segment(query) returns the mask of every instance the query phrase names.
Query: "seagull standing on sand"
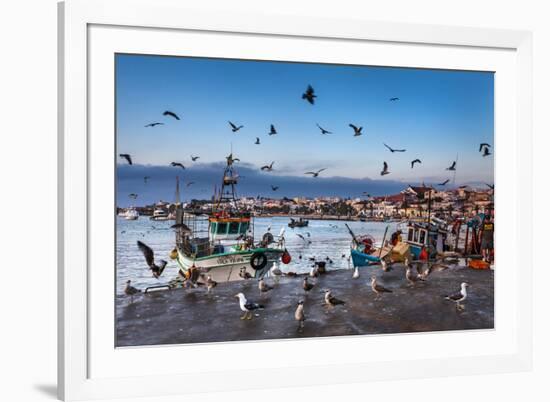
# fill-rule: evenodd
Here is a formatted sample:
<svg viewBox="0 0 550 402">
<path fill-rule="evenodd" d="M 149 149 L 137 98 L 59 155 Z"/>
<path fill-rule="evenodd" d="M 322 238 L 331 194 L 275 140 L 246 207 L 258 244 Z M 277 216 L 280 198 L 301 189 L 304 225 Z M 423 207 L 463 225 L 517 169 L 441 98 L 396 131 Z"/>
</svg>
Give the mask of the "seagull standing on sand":
<svg viewBox="0 0 550 402">
<path fill-rule="evenodd" d="M 383 259 L 380 261 L 382 269 L 385 272 L 389 272 L 391 269 L 391 267 L 389 267 L 387 262 Z"/>
<path fill-rule="evenodd" d="M 302 331 L 304 326 L 304 322 L 306 319 L 304 312 L 304 303 L 301 299 L 298 303 L 298 305 L 294 315 L 296 321 L 300 322 L 299 323 L 298 331 L 300 332 Z"/>
<path fill-rule="evenodd" d="M 453 295 L 444 296 L 446 300 L 449 300 L 455 302 L 457 310 L 464 310 L 464 306 L 460 304 L 462 302 L 466 300 L 467 296 L 467 291 L 468 283 L 465 282 L 461 283 L 461 287 L 460 292 Z"/>
<path fill-rule="evenodd" d="M 275 283 L 278 284 L 281 276 L 283 274 L 280 268 L 277 263 L 278 262 L 273 262 L 273 264 L 270 270 L 270 274 L 273 276 L 274 280 Z"/>
<path fill-rule="evenodd" d="M 240 269 L 239 276 L 242 278 L 246 280 L 251 279 L 252 277 L 252 275 L 248 272 L 247 272 L 245 267 L 243 267 Z"/>
<path fill-rule="evenodd" d="M 352 279 L 357 279 L 361 276 L 360 275 L 358 267 L 355 267 L 354 272 L 352 276 Z"/>
<path fill-rule="evenodd" d="M 318 277 L 319 275 L 318 269 L 316 265 L 315 265 L 310 269 L 309 276 L 312 277 Z"/>
<path fill-rule="evenodd" d="M 383 293 L 391 293 L 393 292 L 389 289 L 388 289 L 377 283 L 377 280 L 375 276 L 372 276 L 371 279 L 371 287 L 372 289 L 376 294 L 377 299 Z"/>
<path fill-rule="evenodd" d="M 167 261 L 161 259 L 159 265 L 156 264 L 154 260 L 154 253 L 152 249 L 144 243 L 138 240 L 137 243 L 138 247 L 143 254 L 145 258 L 147 264 L 153 273 L 153 277 L 157 279 L 161 276 L 167 264 Z"/>
<path fill-rule="evenodd" d="M 207 287 L 207 292 L 210 293 L 210 292 L 213 288 L 217 286 L 217 282 L 213 280 L 211 276 L 209 275 L 208 275 L 205 282 Z"/>
<path fill-rule="evenodd" d="M 417 282 L 421 281 L 425 281 L 425 279 L 413 273 L 412 268 L 411 266 L 407 264 L 406 267 L 406 278 L 409 283 L 409 284 L 413 285 Z"/>
<path fill-rule="evenodd" d="M 339 305 L 344 305 L 345 301 L 338 299 L 332 295 L 331 291 L 328 289 L 326 290 L 325 291 L 324 300 L 326 305 L 333 307 Z"/>
<path fill-rule="evenodd" d="M 253 313 L 252 315 L 252 311 L 259 309 L 263 309 L 264 307 L 263 305 L 250 301 L 248 301 L 243 293 L 238 293 L 235 297 L 239 298 L 239 302 L 240 308 L 244 313 L 244 315 L 240 317 L 241 320 L 248 319 L 248 320 L 252 319 Z"/>
</svg>

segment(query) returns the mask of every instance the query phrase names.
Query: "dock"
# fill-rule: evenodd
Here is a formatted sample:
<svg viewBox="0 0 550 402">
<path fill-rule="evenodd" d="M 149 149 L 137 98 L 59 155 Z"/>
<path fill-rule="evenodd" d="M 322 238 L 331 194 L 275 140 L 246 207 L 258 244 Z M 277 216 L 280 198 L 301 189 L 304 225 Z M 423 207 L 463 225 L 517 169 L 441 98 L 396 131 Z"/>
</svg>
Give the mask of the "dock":
<svg viewBox="0 0 550 402">
<path fill-rule="evenodd" d="M 272 277 L 267 279 L 267 284 L 274 285 L 274 289 L 260 296 L 256 280 L 221 283 L 208 294 L 204 287 L 189 289 L 182 288 L 139 294 L 133 297 L 116 296 L 116 347 L 216 342 L 379 334 L 410 333 L 428 331 L 494 329 L 494 272 L 490 270 L 475 270 L 465 267 L 453 267 L 431 274 L 426 281 L 412 286 L 406 283 L 404 265 L 394 264 L 390 272 L 383 272 L 379 265 L 361 268 L 359 279 L 352 279 L 352 270 L 333 271 L 312 280 L 317 285 L 307 294 L 302 288 L 302 277 L 281 277 L 279 284 L 274 284 Z M 243 292 L 247 298 L 264 305 L 265 309 L 259 310 L 252 320 L 240 320 L 241 312 L 235 294 Z M 456 293 L 460 288 L 461 281 L 470 284 L 464 311 L 457 310 L 454 303 L 444 299 L 443 295 Z M 306 319 L 303 331 L 298 331 L 298 323 L 293 319 L 298 300 L 304 300 Z M 331 307 L 323 305 L 323 291 L 328 287 L 335 296 L 347 303 L 342 306 Z M 370 288 L 370 276 L 375 274 L 379 283 L 393 291 L 378 298 Z"/>
</svg>

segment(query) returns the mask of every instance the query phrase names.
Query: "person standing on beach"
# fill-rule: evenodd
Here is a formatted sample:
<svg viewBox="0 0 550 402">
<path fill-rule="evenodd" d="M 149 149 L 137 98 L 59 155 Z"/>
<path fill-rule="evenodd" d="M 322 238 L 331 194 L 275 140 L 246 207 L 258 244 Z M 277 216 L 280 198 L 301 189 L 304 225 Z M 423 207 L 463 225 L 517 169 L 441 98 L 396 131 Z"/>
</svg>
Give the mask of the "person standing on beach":
<svg viewBox="0 0 550 402">
<path fill-rule="evenodd" d="M 482 238 L 481 243 L 482 254 L 484 261 L 490 263 L 492 258 L 492 252 L 494 248 L 494 224 L 492 221 L 491 216 L 487 216 L 484 221 L 483 226 Z"/>
</svg>

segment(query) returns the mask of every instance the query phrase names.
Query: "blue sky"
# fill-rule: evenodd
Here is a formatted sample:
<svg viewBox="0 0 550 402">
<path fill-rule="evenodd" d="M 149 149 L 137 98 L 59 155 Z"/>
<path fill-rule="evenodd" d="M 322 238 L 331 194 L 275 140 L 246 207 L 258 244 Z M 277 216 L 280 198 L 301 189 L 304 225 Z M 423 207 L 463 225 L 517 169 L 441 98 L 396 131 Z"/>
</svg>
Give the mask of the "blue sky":
<svg viewBox="0 0 550 402">
<path fill-rule="evenodd" d="M 214 183 L 200 183 L 208 169 L 222 161 L 232 147 L 235 155 L 240 158 L 250 177 L 258 175 L 258 183 L 274 181 L 281 185 L 280 195 L 295 196 L 297 189 L 284 193 L 285 180 L 301 182 L 307 170 L 328 168 L 321 174 L 325 180 L 310 181 L 316 192 L 323 188 L 330 194 L 341 178 L 354 179 L 359 187 L 375 181 L 378 192 L 390 191 L 399 183 L 419 182 L 436 183 L 452 177 L 445 169 L 458 156 L 456 184 L 493 182 L 493 156 L 483 158 L 478 151 L 479 142 L 493 143 L 493 73 L 314 64 L 130 55 L 117 55 L 116 61 L 117 153 L 130 153 L 137 164 L 170 178 L 178 174 L 199 184 L 188 193 L 197 195 L 199 185 L 211 191 Z M 118 174 L 119 199 L 141 175 L 136 170 Z M 152 179 L 148 189 L 154 199 L 173 197 L 159 180 L 156 195 Z M 309 83 L 313 86 L 318 97 L 314 106 L 300 98 Z M 363 126 L 363 135 L 355 138 L 348 123 Z M 260 173 L 259 166 L 275 161 L 273 173 Z M 173 161 L 181 162 L 189 169 L 161 169 Z M 244 125 L 238 133 L 231 133 L 227 120 Z M 163 110 L 172 110 L 180 116 L 180 122 L 162 115 Z M 391 153 L 383 146 L 384 142 L 395 148 L 407 148 L 405 153 Z M 391 175 L 380 176 L 383 161 L 388 162 Z M 274 124 L 280 134 L 268 136 L 269 124 Z M 334 133 L 322 136 L 316 123 Z M 422 159 L 422 164 L 410 169 L 410 160 Z M 144 128 L 149 122 L 164 122 L 163 126 Z M 250 187 L 246 192 L 259 193 L 263 188 Z M 190 154 L 201 156 L 196 163 L 190 161 Z M 390 97 L 400 97 L 398 102 L 389 102 Z M 261 145 L 254 144 L 256 137 L 260 137 Z"/>
</svg>

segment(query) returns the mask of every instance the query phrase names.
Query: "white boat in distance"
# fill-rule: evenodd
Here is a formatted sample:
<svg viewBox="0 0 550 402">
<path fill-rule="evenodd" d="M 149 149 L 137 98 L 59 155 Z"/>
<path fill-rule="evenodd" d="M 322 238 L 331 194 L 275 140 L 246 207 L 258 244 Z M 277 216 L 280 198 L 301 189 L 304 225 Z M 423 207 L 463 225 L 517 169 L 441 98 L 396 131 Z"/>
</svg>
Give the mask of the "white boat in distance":
<svg viewBox="0 0 550 402">
<path fill-rule="evenodd" d="M 126 220 L 136 220 L 139 218 L 139 214 L 137 210 L 133 207 L 129 207 L 121 216 Z"/>
</svg>

